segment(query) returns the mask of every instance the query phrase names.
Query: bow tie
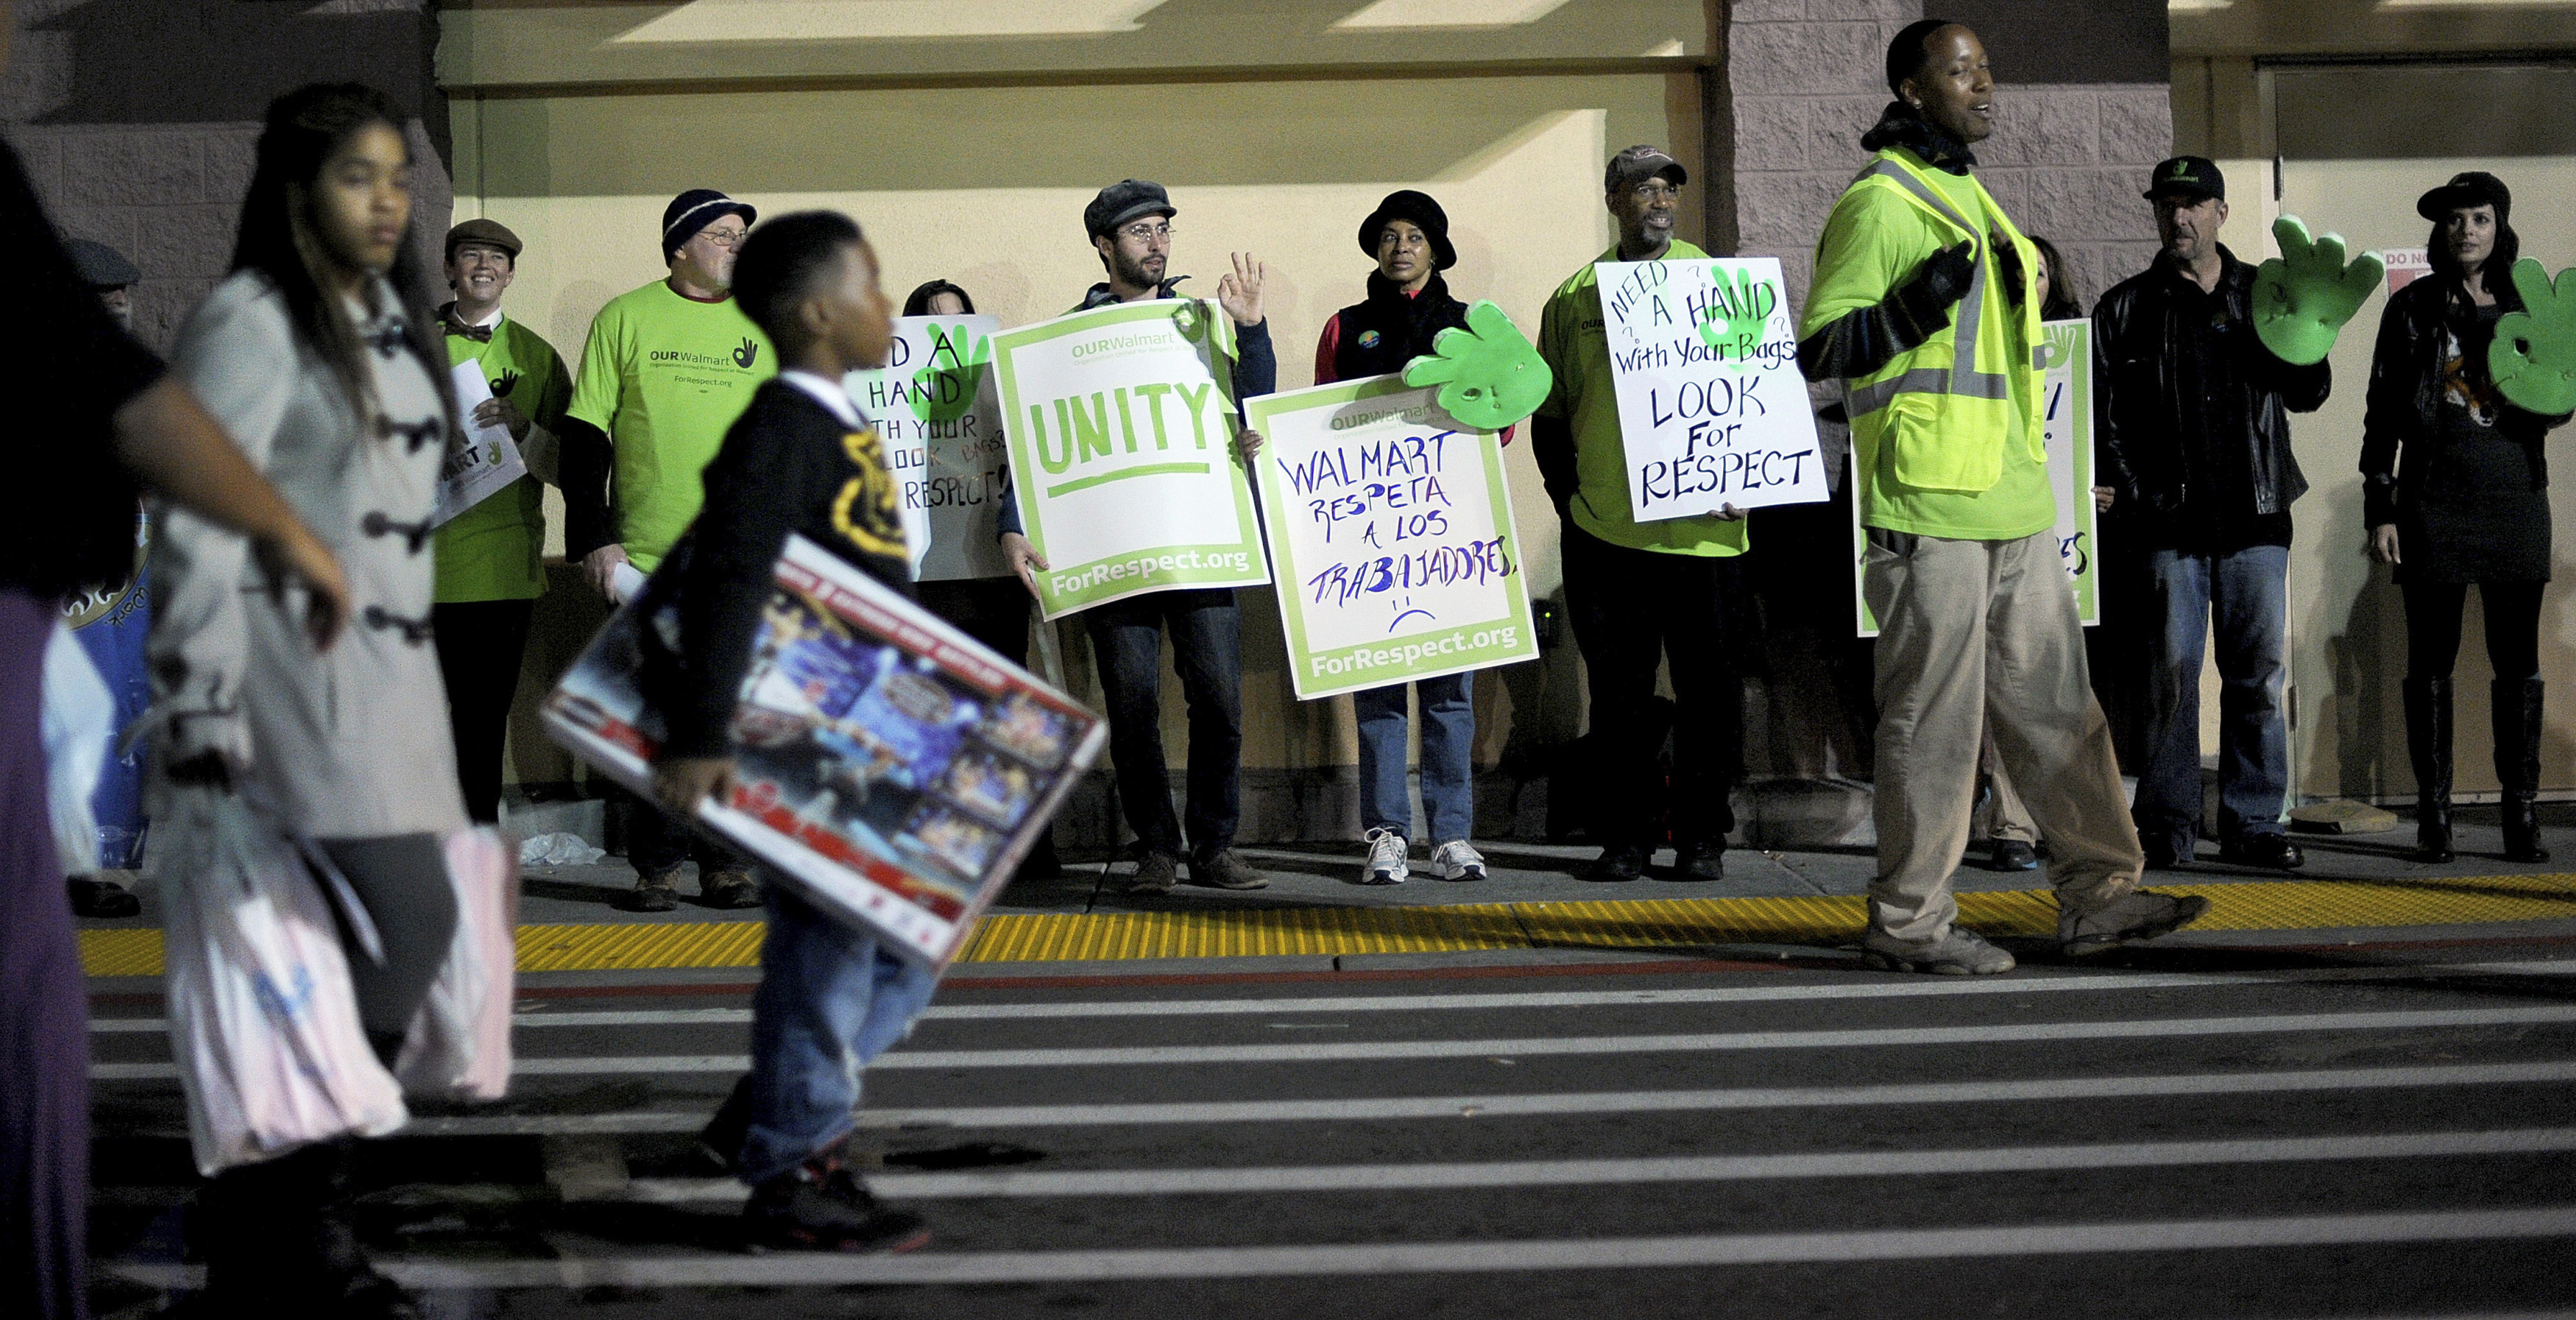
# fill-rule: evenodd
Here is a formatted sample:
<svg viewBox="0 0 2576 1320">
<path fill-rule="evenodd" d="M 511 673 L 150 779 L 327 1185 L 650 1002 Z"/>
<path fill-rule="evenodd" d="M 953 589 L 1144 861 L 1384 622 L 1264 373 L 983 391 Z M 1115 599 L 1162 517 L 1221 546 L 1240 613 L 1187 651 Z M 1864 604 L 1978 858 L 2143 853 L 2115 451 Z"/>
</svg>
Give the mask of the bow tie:
<svg viewBox="0 0 2576 1320">
<path fill-rule="evenodd" d="M 476 343 L 488 343 L 493 335 L 494 327 L 467 325 L 456 315 L 455 304 L 451 303 L 441 309 L 440 316 L 444 333 L 449 336 L 462 337 Z"/>
</svg>

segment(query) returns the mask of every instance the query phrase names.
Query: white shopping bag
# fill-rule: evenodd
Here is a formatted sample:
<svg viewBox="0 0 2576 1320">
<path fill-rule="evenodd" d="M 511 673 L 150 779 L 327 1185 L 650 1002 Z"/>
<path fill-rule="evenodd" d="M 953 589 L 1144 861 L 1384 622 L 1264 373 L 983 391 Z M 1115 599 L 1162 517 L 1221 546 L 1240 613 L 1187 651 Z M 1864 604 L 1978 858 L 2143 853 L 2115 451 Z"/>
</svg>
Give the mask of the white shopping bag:
<svg viewBox="0 0 2576 1320">
<path fill-rule="evenodd" d="M 113 697 L 85 650 L 67 628 L 54 628 L 43 662 L 41 732 L 48 770 L 49 802 L 53 833 L 64 874 L 84 876 L 99 869 L 99 840 L 92 804 L 114 738 L 116 710 Z"/>
<path fill-rule="evenodd" d="M 411 1027 L 395 1068 L 396 1076 L 409 1094 L 481 1101 L 497 1100 L 506 1094 L 512 1067 L 511 1039 L 518 885 L 515 855 L 505 841 L 489 826 L 454 833 L 445 842 L 446 862 L 457 900 L 458 922 L 450 953 Z"/>
<path fill-rule="evenodd" d="M 399 1089 L 366 1040 L 329 901 L 300 850 L 236 794 L 191 786 L 172 790 L 158 825 L 155 850 L 167 846 L 164 941 L 171 1044 L 188 1101 L 194 1159 L 203 1175 L 263 1160 L 309 1143 L 346 1135 L 381 1136 L 408 1121 Z"/>
</svg>

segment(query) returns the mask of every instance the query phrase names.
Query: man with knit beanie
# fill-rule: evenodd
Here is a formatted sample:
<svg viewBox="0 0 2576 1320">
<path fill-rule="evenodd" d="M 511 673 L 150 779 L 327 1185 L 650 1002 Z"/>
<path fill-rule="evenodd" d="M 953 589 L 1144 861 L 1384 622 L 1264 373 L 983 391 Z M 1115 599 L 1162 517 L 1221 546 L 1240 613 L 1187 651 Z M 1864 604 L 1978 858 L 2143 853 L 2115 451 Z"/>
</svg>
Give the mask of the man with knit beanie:
<svg viewBox="0 0 2576 1320">
<path fill-rule="evenodd" d="M 1980 742 L 1987 728 L 2049 849 L 2063 951 L 2078 956 L 2174 931 L 2201 915 L 2208 900 L 2137 890 L 2144 859 L 2128 814 L 2105 718 L 2090 689 L 2078 610 L 2054 538 L 2055 507 L 2041 437 L 2035 250 L 1974 176 L 1971 145 L 1993 132 L 1995 91 L 1982 44 L 1965 26 L 1931 18 L 1902 29 L 1886 53 L 1886 81 L 1897 98 L 1861 142 L 1876 158 L 1838 200 L 1819 242 L 1799 356 L 1808 379 L 1840 381 L 1853 430 L 1854 493 L 1868 537 L 1863 589 L 1882 630 L 1876 645 L 1878 875 L 1872 880 L 1864 958 L 1884 970 L 1983 975 L 2012 969 L 2013 957 L 1958 925 L 1951 881 L 1968 839 Z"/>
<path fill-rule="evenodd" d="M 769 341 L 731 299 L 734 255 L 757 211 L 713 189 L 692 189 L 675 197 L 664 211 L 659 246 L 670 274 L 609 301 L 592 323 L 562 428 L 560 470 L 566 505 L 566 552 L 603 594 L 611 595 L 621 565 L 649 575 L 697 515 L 703 498 L 701 474 L 760 383 L 778 371 Z M 674 910 L 678 872 L 692 850 L 688 825 L 638 800 L 631 818 L 627 851 L 638 881 L 626 904 L 632 911 Z M 762 902 L 747 861 L 712 841 L 698 840 L 702 896 L 709 906 L 746 909 Z"/>
</svg>

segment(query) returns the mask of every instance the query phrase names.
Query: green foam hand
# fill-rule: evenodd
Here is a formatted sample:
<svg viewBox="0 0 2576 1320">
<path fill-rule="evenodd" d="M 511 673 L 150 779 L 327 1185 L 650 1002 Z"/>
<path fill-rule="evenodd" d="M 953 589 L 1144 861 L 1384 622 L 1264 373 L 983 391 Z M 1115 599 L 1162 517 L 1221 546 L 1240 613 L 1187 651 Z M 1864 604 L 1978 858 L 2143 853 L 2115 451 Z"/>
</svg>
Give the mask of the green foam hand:
<svg viewBox="0 0 2576 1320">
<path fill-rule="evenodd" d="M 1760 344 L 1771 312 L 1777 305 L 1777 298 L 1767 297 L 1768 285 L 1748 271 L 1737 271 L 1733 285 L 1725 284 L 1722 271 L 1712 289 L 1709 303 L 1698 311 L 1695 324 L 1700 338 L 1709 347 L 1723 352 L 1729 345 Z M 1739 368 L 1750 365 L 1749 359 L 1740 355 L 1728 363 Z"/>
<path fill-rule="evenodd" d="M 961 326 L 946 334 L 935 324 L 928 328 L 931 344 L 927 365 L 912 377 L 916 388 L 909 393 L 911 410 L 924 422 L 954 421 L 973 409 L 984 375 L 990 364 L 990 338 L 969 341 L 968 331 Z"/>
<path fill-rule="evenodd" d="M 2294 216 L 2284 215 L 2272 227 L 2283 256 L 2265 260 L 2257 270 L 2253 292 L 2253 324 L 2259 340 L 2278 358 L 2293 365 L 2310 365 L 2326 359 L 2341 328 L 2358 310 L 2384 279 L 2384 263 L 2377 253 L 2365 252 L 2347 264 L 2344 240 L 2331 232 L 2311 241 L 2306 225 Z"/>
<path fill-rule="evenodd" d="M 2514 264 L 2510 273 L 2525 309 L 2499 318 L 2488 352 L 2489 373 L 2500 393 L 2517 407 L 2549 417 L 2576 411 L 2576 280 L 2563 270 L 2554 285 L 2538 261 L 2526 258 Z"/>
<path fill-rule="evenodd" d="M 1553 383 L 1552 372 L 1539 353 L 1495 303 L 1483 299 L 1470 308 L 1467 326 L 1442 330 L 1433 342 L 1433 353 L 1414 358 L 1402 371 L 1406 384 L 1417 387 L 1440 384 L 1436 402 L 1457 421 L 1476 430 L 1495 431 L 1529 417 L 1546 398 Z"/>
</svg>

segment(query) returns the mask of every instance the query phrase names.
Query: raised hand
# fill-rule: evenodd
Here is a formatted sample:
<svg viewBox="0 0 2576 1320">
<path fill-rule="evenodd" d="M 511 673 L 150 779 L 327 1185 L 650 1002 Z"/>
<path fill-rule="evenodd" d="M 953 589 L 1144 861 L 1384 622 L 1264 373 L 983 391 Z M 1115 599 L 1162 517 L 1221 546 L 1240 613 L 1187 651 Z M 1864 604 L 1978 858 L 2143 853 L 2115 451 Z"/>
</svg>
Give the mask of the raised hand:
<svg viewBox="0 0 2576 1320">
<path fill-rule="evenodd" d="M 990 337 L 974 339 L 970 346 L 966 329 L 959 326 L 951 337 L 934 325 L 930 327 L 931 345 L 928 364 L 913 376 L 916 389 L 910 393 L 912 411 L 924 422 L 950 422 L 972 410 L 990 359 Z M 943 390 L 943 380 L 954 382 Z M 939 365 L 944 353 L 948 364 Z"/>
<path fill-rule="evenodd" d="M 2347 264 L 2344 240 L 2332 232 L 2311 240 L 2303 221 L 2284 214 L 2272 227 L 2283 256 L 2264 261 L 2256 272 L 2252 310 L 2255 332 L 2264 346 L 2283 362 L 2304 366 L 2322 361 L 2332 349 L 2338 332 L 2384 279 L 2384 263 L 2376 252 L 2365 252 Z"/>
<path fill-rule="evenodd" d="M 1241 327 L 1248 328 L 1260 324 L 1265 318 L 1263 287 L 1267 267 L 1247 253 L 1233 253 L 1233 272 L 1220 277 L 1217 299 L 1222 309 Z"/>
<path fill-rule="evenodd" d="M 2563 270 L 2554 285 L 2538 261 L 2526 258 L 2512 266 L 2511 277 L 2524 302 L 2524 310 L 2500 317 L 2488 353 L 2489 372 L 2500 393 L 2515 406 L 2549 417 L 2576 411 L 2576 280 Z"/>
<path fill-rule="evenodd" d="M 1777 296 L 1770 294 L 1768 283 L 1757 278 L 1752 272 L 1739 270 L 1731 287 L 1723 282 L 1723 274 L 1711 293 L 1710 302 L 1697 313 L 1696 328 L 1705 345 L 1722 351 L 1732 344 L 1740 349 L 1748 340 L 1757 345 L 1762 339 L 1771 311 L 1777 307 Z M 1740 355 L 1733 359 L 1723 359 L 1738 367 L 1747 365 L 1747 359 Z"/>
<path fill-rule="evenodd" d="M 1438 404 L 1460 423 L 1481 431 L 1495 431 L 1530 416 L 1546 398 L 1553 383 L 1552 371 L 1537 351 L 1495 303 L 1479 300 L 1468 312 L 1468 326 L 1445 329 L 1433 341 L 1433 353 L 1414 358 L 1403 370 L 1404 381 L 1413 387 L 1440 384 Z"/>
</svg>

